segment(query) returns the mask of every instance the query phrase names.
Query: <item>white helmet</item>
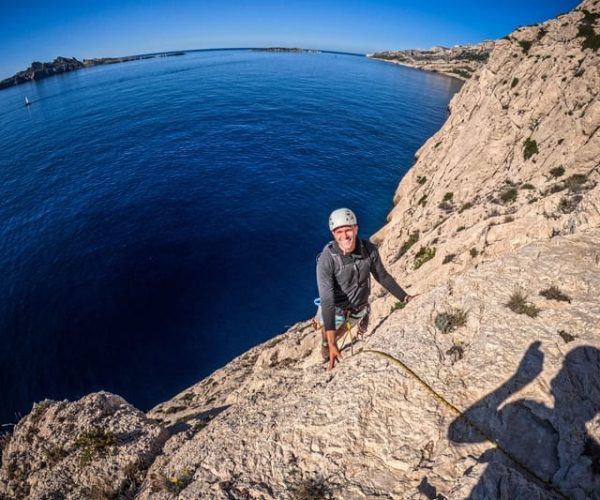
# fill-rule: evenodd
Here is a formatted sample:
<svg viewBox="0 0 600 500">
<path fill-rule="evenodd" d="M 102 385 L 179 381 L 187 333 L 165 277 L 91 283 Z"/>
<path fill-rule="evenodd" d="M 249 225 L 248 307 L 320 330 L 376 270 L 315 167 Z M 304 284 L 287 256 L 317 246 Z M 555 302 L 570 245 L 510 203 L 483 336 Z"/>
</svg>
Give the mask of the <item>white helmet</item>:
<svg viewBox="0 0 600 500">
<path fill-rule="evenodd" d="M 354 213 L 350 209 L 344 208 L 340 208 L 332 212 L 329 218 L 329 229 L 332 231 L 341 226 L 356 225 L 357 223 L 357 219 Z"/>
</svg>

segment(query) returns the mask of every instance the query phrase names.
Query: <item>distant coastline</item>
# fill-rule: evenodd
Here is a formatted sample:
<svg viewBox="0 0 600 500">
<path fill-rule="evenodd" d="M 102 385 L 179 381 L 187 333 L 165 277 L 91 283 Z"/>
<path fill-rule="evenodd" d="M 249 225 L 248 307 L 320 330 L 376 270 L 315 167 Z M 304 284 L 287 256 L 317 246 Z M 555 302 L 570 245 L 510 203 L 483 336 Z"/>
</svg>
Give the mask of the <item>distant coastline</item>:
<svg viewBox="0 0 600 500">
<path fill-rule="evenodd" d="M 108 57 L 79 60 L 75 58 L 68 58 L 60 56 L 51 62 L 34 62 L 26 70 L 20 71 L 12 76 L 0 81 L 0 89 L 7 88 L 56 75 L 98 65 L 111 64 L 161 57 L 165 57 L 180 56 L 190 52 L 207 51 L 238 50 L 247 50 L 259 52 L 279 52 L 302 53 L 327 53 L 340 54 L 364 57 L 365 54 L 293 47 L 240 47 L 238 48 L 226 48 L 194 49 L 190 50 L 127 56 L 119 57 Z"/>
<path fill-rule="evenodd" d="M 321 53 L 322 51 L 314 49 L 295 48 L 275 47 L 270 47 L 266 48 L 254 48 L 250 50 L 255 51 L 278 52 L 296 52 L 317 53 Z"/>
<path fill-rule="evenodd" d="M 389 51 L 370 54 L 366 55 L 370 58 L 443 74 L 465 81 L 469 79 L 474 72 L 487 62 L 489 56 L 495 45 L 495 41 L 485 41 L 478 44 L 459 45 L 449 48 L 437 46 L 427 50 L 414 49 L 410 50 Z"/>
<path fill-rule="evenodd" d="M 22 84 L 47 78 L 56 75 L 98 65 L 112 64 L 161 57 L 170 57 L 184 55 L 185 51 L 177 51 L 175 52 L 169 52 L 153 54 L 137 55 L 118 57 L 110 57 L 79 60 L 75 58 L 67 58 L 59 56 L 53 62 L 34 62 L 25 70 L 21 71 L 10 77 L 0 81 L 0 89 L 11 87 Z"/>
</svg>

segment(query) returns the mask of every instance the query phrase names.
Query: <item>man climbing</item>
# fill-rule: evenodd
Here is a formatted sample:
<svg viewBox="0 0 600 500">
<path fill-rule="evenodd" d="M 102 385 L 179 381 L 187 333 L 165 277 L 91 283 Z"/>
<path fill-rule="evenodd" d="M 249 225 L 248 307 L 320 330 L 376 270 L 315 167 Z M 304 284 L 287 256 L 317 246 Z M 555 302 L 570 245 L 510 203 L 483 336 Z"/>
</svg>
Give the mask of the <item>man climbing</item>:
<svg viewBox="0 0 600 500">
<path fill-rule="evenodd" d="M 369 312 L 370 274 L 385 288 L 400 301 L 407 303 L 411 298 L 386 271 L 381 261 L 378 250 L 370 241 L 358 239 L 358 226 L 355 214 L 347 208 L 341 208 L 332 212 L 329 218 L 329 227 L 334 239 L 325 246 L 317 261 L 317 281 L 320 303 L 316 318 L 322 337 L 322 345 L 321 350 L 324 360 L 329 360 L 329 369 L 333 369 L 336 361 L 340 361 L 342 357 L 337 346 L 337 339 L 343 335 L 346 321 L 350 321 L 351 326 L 358 323 L 358 335 L 362 336 L 367 329 Z"/>
</svg>

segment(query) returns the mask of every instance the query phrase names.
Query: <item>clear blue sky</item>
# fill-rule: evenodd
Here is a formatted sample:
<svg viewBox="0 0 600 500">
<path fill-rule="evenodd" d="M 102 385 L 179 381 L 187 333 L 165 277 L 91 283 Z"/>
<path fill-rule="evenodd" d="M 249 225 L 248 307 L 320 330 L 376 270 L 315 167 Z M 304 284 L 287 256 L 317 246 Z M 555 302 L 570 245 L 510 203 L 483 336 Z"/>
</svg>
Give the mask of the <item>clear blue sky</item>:
<svg viewBox="0 0 600 500">
<path fill-rule="evenodd" d="M 87 58 L 136 54 L 174 50 L 229 47 L 292 46 L 363 53 L 376 51 L 472 43 L 504 36 L 518 26 L 540 22 L 573 9 L 579 2 L 575 0 L 510 0 L 502 1 L 398 0 L 394 1 L 362 0 L 195 0 L 109 0 L 105 1 L 71 0 L 6 2 L 0 11 L 0 80 L 26 68 L 34 61 L 49 61 L 60 55 L 68 57 Z"/>
</svg>

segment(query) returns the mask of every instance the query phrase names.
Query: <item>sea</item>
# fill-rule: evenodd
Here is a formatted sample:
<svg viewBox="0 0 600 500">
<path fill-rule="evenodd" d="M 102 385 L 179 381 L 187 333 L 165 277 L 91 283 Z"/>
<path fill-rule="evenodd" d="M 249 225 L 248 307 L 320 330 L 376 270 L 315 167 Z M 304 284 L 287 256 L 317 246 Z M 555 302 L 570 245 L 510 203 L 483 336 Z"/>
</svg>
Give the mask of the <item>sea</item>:
<svg viewBox="0 0 600 500">
<path fill-rule="evenodd" d="M 116 393 L 144 411 L 202 379 L 241 353 L 315 314 L 315 257 L 329 240 L 328 215 L 335 208 L 350 207 L 357 214 L 361 238 L 367 238 L 385 224 L 396 186 L 413 163 L 415 152 L 446 121 L 449 101 L 462 83 L 452 78 L 348 54 L 271 52 L 248 50 L 208 50 L 83 69 L 0 91 L 0 424 L 13 424 L 41 399 L 72 400 L 99 389 Z"/>
</svg>

